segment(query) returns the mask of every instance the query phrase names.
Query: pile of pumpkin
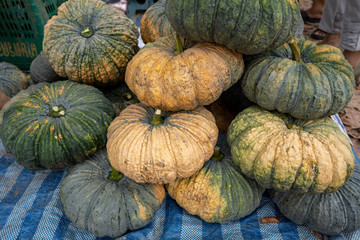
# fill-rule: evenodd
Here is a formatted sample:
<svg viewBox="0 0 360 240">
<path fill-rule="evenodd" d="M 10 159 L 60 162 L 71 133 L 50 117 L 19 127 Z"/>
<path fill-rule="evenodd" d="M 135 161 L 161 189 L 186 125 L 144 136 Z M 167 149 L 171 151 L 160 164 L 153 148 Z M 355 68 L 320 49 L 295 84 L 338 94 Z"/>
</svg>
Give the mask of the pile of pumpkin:
<svg viewBox="0 0 360 240">
<path fill-rule="evenodd" d="M 130 230 L 138 229 L 149 223 L 165 197 L 165 186 L 168 193 L 182 208 L 208 222 L 225 223 L 247 216 L 257 208 L 265 189 L 269 189 L 272 198 L 284 215 L 296 223 L 329 235 L 358 230 L 360 223 L 360 171 L 347 137 L 329 116 L 344 108 L 351 99 L 354 82 L 353 71 L 339 49 L 326 45 L 318 46 L 311 42 L 295 38 L 300 19 L 300 10 L 296 0 L 263 1 L 211 1 L 161 0 L 148 9 L 141 20 L 141 35 L 146 45 L 138 50 L 138 28 L 125 14 L 108 6 L 99 0 L 69 0 L 59 7 L 58 14 L 47 22 L 44 33 L 43 51 L 31 65 L 31 78 L 37 83 L 17 94 L 0 112 L 0 136 L 5 147 L 15 158 L 18 163 L 31 170 L 70 168 L 61 186 L 61 199 L 66 215 L 77 227 L 89 230 L 98 236 L 118 237 Z"/>
</svg>

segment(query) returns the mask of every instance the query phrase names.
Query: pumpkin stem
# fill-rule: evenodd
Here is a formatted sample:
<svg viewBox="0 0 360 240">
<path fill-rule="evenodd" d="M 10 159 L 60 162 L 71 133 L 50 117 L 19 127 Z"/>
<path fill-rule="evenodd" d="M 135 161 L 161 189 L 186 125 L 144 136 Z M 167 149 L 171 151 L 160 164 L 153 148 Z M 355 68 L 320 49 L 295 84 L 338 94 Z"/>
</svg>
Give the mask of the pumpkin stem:
<svg viewBox="0 0 360 240">
<path fill-rule="evenodd" d="M 123 95 L 124 98 L 128 100 L 132 99 L 132 97 L 131 93 L 127 92 L 126 91 Z"/>
<path fill-rule="evenodd" d="M 124 176 L 124 175 L 116 170 L 116 169 L 111 166 L 112 170 L 112 171 L 109 172 L 108 179 L 112 181 L 117 182 L 121 180 Z"/>
<path fill-rule="evenodd" d="M 299 126 L 295 124 L 286 124 L 287 128 L 290 129 L 295 130 L 299 130 L 297 131 L 303 130 L 303 127 Z"/>
<path fill-rule="evenodd" d="M 220 147 L 219 146 L 215 146 L 214 153 L 212 157 L 211 158 L 211 159 L 216 161 L 220 161 L 224 158 L 224 154 L 220 151 Z"/>
<path fill-rule="evenodd" d="M 175 39 L 177 50 L 173 53 L 176 55 L 178 55 L 184 52 L 181 40 L 178 34 L 176 32 L 175 34 Z"/>
<path fill-rule="evenodd" d="M 150 122 L 151 125 L 156 126 L 162 124 L 164 121 L 161 116 L 161 111 L 160 109 L 156 109 L 153 117 L 151 121 Z"/>
<path fill-rule="evenodd" d="M 297 44 L 297 39 L 293 39 L 288 43 L 292 51 L 293 56 L 292 60 L 293 60 L 299 63 L 301 62 L 301 55 L 300 50 Z"/>
<path fill-rule="evenodd" d="M 93 29 L 91 28 L 93 27 L 87 26 L 81 29 L 83 30 L 80 31 L 80 35 L 87 38 L 91 37 L 94 33 Z"/>
<path fill-rule="evenodd" d="M 50 110 L 49 115 L 52 117 L 60 117 L 65 115 L 66 111 L 65 107 L 61 105 L 55 105 L 57 106 L 53 106 Z"/>
</svg>

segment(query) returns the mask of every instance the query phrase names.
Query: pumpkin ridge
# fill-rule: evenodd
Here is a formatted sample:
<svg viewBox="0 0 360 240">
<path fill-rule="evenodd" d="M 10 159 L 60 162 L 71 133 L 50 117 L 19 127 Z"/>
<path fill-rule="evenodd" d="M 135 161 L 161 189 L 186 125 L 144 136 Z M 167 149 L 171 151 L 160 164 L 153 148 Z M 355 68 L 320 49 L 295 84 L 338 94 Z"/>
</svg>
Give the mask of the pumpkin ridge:
<svg viewBox="0 0 360 240">
<path fill-rule="evenodd" d="M 171 128 L 169 131 L 168 127 L 169 128 L 168 124 L 164 124 L 163 127 L 164 127 L 163 132 L 164 132 L 163 136 L 165 136 L 165 145 L 172 157 L 173 160 L 174 158 L 174 165 L 177 166 L 178 164 L 178 160 L 175 153 L 174 154 L 172 143 L 170 136 L 170 134 Z M 176 169 L 172 170 L 175 171 L 177 176 L 179 176 L 179 172 L 176 167 Z"/>
</svg>

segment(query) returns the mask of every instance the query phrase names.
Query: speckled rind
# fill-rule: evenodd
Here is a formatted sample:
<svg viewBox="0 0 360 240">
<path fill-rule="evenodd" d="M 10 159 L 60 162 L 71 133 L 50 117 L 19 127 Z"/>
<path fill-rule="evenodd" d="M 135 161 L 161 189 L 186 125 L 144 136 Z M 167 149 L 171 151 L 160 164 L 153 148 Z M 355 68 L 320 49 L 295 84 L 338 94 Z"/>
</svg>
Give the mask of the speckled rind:
<svg viewBox="0 0 360 240">
<path fill-rule="evenodd" d="M 110 237 L 118 237 L 124 234 L 129 230 L 136 230 L 150 223 L 156 211 L 160 208 L 161 204 L 165 197 L 165 190 L 162 185 L 152 184 L 140 184 L 124 176 L 118 183 L 107 179 L 107 177 L 111 169 L 107 156 L 106 149 L 104 148 L 97 152 L 84 162 L 76 165 L 70 169 L 67 175 L 62 182 L 60 191 L 61 201 L 66 215 L 76 227 L 88 230 L 99 237 L 109 236 Z"/>
</svg>

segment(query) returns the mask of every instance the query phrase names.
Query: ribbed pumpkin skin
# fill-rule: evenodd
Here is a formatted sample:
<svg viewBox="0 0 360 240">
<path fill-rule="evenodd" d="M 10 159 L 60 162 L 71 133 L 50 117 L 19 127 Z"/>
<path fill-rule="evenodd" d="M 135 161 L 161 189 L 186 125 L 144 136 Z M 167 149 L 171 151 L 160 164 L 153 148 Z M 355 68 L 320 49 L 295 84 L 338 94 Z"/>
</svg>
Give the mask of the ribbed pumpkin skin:
<svg viewBox="0 0 360 240">
<path fill-rule="evenodd" d="M 64 78 L 59 76 L 52 68 L 50 64 L 43 51 L 41 51 L 39 55 L 32 61 L 30 67 L 30 71 L 31 81 L 36 84 L 36 83 L 43 82 L 53 82 L 61 80 L 64 80 Z"/>
<path fill-rule="evenodd" d="M 166 15 L 171 25 L 178 34 L 190 40 L 202 42 L 214 42 L 220 44 L 244 54 L 250 55 L 277 48 L 294 37 L 300 17 L 300 9 L 296 0 L 232 0 L 228 1 L 212 0 L 199 1 L 191 0 L 167 0 L 165 7 Z"/>
<path fill-rule="evenodd" d="M 118 237 L 124 234 L 128 230 L 135 230 L 141 228 L 150 223 L 155 213 L 159 208 L 165 196 L 165 190 L 162 185 L 150 184 L 140 184 L 124 176 L 119 182 L 115 182 L 108 179 L 108 174 L 112 170 L 107 157 L 106 148 L 100 150 L 83 163 L 78 164 L 71 168 L 61 184 L 61 201 L 66 215 L 77 228 L 86 229 L 93 233 L 99 237 L 107 236 L 114 237 Z"/>
<path fill-rule="evenodd" d="M 44 28 L 43 50 L 55 72 L 62 77 L 67 77 L 71 80 L 88 84 L 101 86 L 115 84 L 123 79 L 127 65 L 138 49 L 138 38 L 139 34 L 136 25 L 122 12 L 107 5 L 103 2 L 98 0 L 69 0 L 61 5 L 58 9 L 58 14 L 52 17 L 47 23 Z M 81 33 L 83 28 L 88 26 L 92 27 L 94 33 L 89 37 L 84 37 Z"/>
<path fill-rule="evenodd" d="M 16 94 L 20 91 L 27 88 L 28 87 L 28 83 L 27 79 L 25 75 L 19 68 L 14 65 L 10 63 L 4 62 L 0 62 L 0 91 L 4 93 L 6 95 L 10 97 L 11 97 Z"/>
<path fill-rule="evenodd" d="M 228 131 L 228 141 L 231 147 L 231 154 L 235 164 L 239 166 L 244 174 L 250 178 L 256 180 L 258 184 L 266 188 L 273 188 L 277 191 L 287 191 L 291 189 L 304 193 L 315 193 L 332 192 L 341 187 L 352 174 L 355 158 L 348 139 L 332 119 L 326 117 L 321 119 L 308 121 L 295 119 L 288 115 L 268 111 L 256 106 L 251 106 L 238 114 L 231 124 Z"/>
<path fill-rule="evenodd" d="M 317 119 L 326 116 L 332 115 L 343 109 L 351 99 L 353 94 L 354 76 L 352 67 L 344 57 L 340 49 L 329 45 L 317 45 L 313 42 L 300 40 L 297 44 L 301 52 L 301 63 L 292 60 L 292 53 L 289 46 L 279 48 L 270 52 L 257 55 L 248 63 L 241 81 L 244 94 L 252 101 L 256 103 L 263 108 L 269 110 L 276 110 L 283 113 L 288 113 L 296 118 L 305 119 Z"/>
<path fill-rule="evenodd" d="M 184 45 L 184 52 L 175 56 L 176 47 L 175 38 L 163 37 L 158 39 L 154 42 L 148 44 L 138 52 L 128 65 L 126 72 L 125 81 L 129 87 L 143 104 L 166 111 L 192 110 L 201 105 L 207 105 L 218 99 L 222 92 L 226 90 L 240 79 L 244 69 L 242 54 L 229 50 L 222 46 L 210 43 L 201 43 L 197 44 L 187 41 Z"/>
<path fill-rule="evenodd" d="M 304 225 L 315 231 L 328 235 L 336 235 L 341 233 L 357 231 L 360 226 L 360 169 L 359 164 L 355 164 L 353 175 L 342 187 L 335 192 L 326 194 L 320 194 L 314 195 L 306 194 L 302 194 L 294 192 L 286 192 L 282 193 L 272 191 L 271 196 L 276 205 L 278 206 L 282 214 L 298 225 Z"/>
<path fill-rule="evenodd" d="M 153 42 L 157 39 L 161 37 L 168 36 L 173 36 L 175 32 L 167 18 L 165 12 L 165 6 L 166 0 L 160 0 L 148 8 L 142 17 L 140 27 L 141 37 L 144 43 Z"/>
<path fill-rule="evenodd" d="M 172 182 L 178 177 L 182 178 L 189 177 L 202 167 L 205 161 L 209 160 L 212 154 L 218 135 L 218 130 L 216 126 L 214 116 L 202 106 L 193 111 L 169 112 L 163 112 L 164 123 L 157 126 L 150 125 L 150 122 L 154 114 L 154 110 L 141 104 L 133 104 L 123 110 L 120 114 L 111 124 L 108 129 L 108 135 L 107 149 L 111 165 L 116 169 L 137 182 L 146 182 L 162 184 Z"/>
<path fill-rule="evenodd" d="M 175 199 L 178 204 L 191 214 L 195 215 L 199 215 L 202 220 L 213 223 L 226 223 L 251 214 L 259 205 L 261 200 L 264 189 L 257 185 L 255 181 L 246 179 L 241 173 L 239 168 L 235 166 L 231 158 L 229 147 L 226 142 L 226 135 L 219 135 L 217 146 L 220 146 L 221 151 L 224 155 L 223 159 L 219 161 L 214 156 L 207 161 L 202 168 L 189 178 L 177 179 L 165 186 L 170 196 Z"/>
<path fill-rule="evenodd" d="M 38 170 L 46 168 L 53 169 L 62 169 L 83 161 L 87 157 L 92 154 L 99 148 L 105 146 L 107 129 L 115 114 L 111 104 L 98 89 L 90 86 L 80 84 L 70 81 L 58 81 L 35 91 L 28 96 L 13 103 L 3 114 L 3 125 L 7 127 L 2 129 L 1 136 L 2 141 L 5 147 L 15 158 L 18 163 L 31 170 Z M 59 105 L 65 107 L 64 115 L 56 117 L 51 114 L 55 106 L 59 109 Z"/>
</svg>

